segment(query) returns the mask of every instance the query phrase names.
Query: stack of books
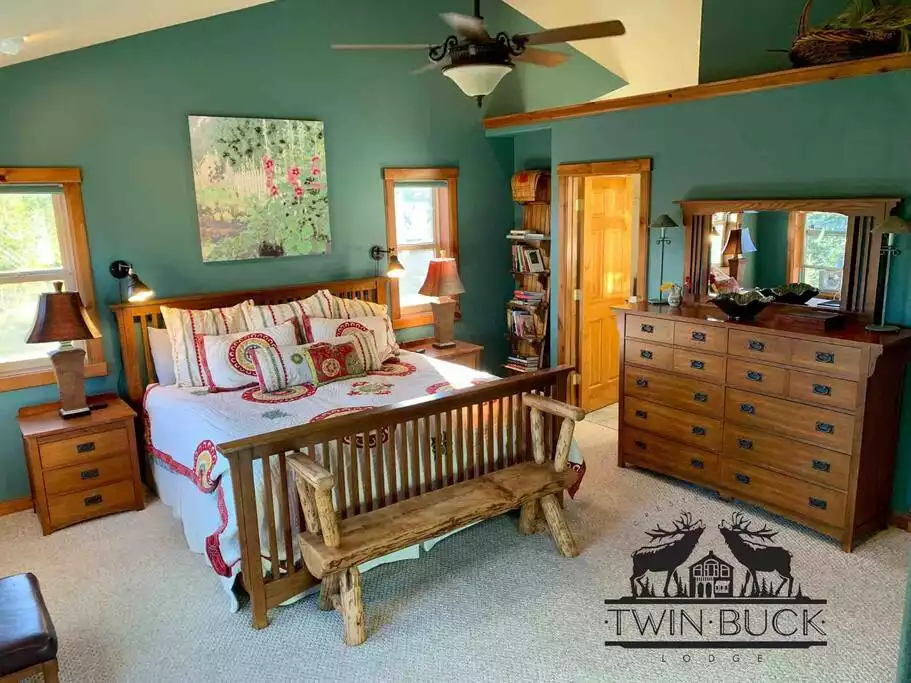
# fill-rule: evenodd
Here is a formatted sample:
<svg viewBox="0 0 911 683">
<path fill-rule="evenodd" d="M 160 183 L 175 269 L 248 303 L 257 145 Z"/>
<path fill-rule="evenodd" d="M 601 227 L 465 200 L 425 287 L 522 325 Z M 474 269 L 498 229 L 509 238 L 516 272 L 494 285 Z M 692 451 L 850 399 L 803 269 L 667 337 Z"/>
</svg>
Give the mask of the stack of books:
<svg viewBox="0 0 911 683">
<path fill-rule="evenodd" d="M 508 234 L 506 238 L 516 240 L 542 240 L 547 237 L 544 233 L 520 229 L 512 229 Z"/>
<path fill-rule="evenodd" d="M 522 290 L 515 290 L 510 304 L 519 305 L 530 307 L 535 307 L 541 304 L 544 299 L 545 293 Z"/>
<path fill-rule="evenodd" d="M 533 372 L 539 370 L 539 358 L 535 356 L 528 356 L 510 355 L 505 366 L 505 367 L 520 372 Z"/>
<path fill-rule="evenodd" d="M 524 273 L 537 273 L 545 271 L 544 258 L 540 248 L 524 246 L 525 245 L 513 245 L 512 250 L 514 271 Z"/>
<path fill-rule="evenodd" d="M 524 311 L 514 310 L 510 310 L 507 315 L 510 327 L 513 334 L 520 337 L 538 337 L 537 326 L 533 315 Z"/>
</svg>

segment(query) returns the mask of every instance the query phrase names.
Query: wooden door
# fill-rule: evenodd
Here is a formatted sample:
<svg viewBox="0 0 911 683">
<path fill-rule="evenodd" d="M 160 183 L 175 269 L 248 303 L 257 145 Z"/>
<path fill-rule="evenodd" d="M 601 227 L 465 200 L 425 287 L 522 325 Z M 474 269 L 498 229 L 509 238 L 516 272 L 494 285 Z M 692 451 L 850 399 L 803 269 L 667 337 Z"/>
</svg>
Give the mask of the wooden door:
<svg viewBox="0 0 911 683">
<path fill-rule="evenodd" d="M 633 232 L 633 176 L 595 176 L 586 178 L 583 195 L 582 256 L 580 320 L 580 389 L 581 407 L 587 411 L 595 410 L 618 401 L 621 381 L 619 372 L 620 342 L 615 317 L 610 307 L 626 303 L 631 290 L 631 247 Z"/>
</svg>

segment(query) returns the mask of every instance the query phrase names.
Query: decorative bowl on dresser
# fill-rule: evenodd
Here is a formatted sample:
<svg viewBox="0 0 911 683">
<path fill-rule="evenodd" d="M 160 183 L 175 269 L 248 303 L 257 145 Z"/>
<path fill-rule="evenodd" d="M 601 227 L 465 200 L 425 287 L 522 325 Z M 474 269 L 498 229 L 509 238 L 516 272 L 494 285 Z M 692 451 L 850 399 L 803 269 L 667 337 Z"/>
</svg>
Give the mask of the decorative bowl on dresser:
<svg viewBox="0 0 911 683">
<path fill-rule="evenodd" d="M 839 540 L 843 548 L 850 552 L 856 541 L 888 525 L 903 379 L 911 353 L 911 329 L 892 335 L 867 333 L 859 319 L 850 315 L 841 330 L 797 331 L 782 327 L 774 316 L 751 323 L 724 322 L 710 304 L 671 310 L 664 306 L 636 304 L 615 309 L 623 345 L 619 464 L 640 466 L 713 488 L 721 494 L 757 504 Z"/>
<path fill-rule="evenodd" d="M 19 410 L 18 420 L 24 443 L 35 510 L 39 517 L 44 534 L 100 516 L 131 510 L 142 510 L 144 505 L 136 442 L 135 413 L 124 401 L 113 395 L 93 397 L 90 403 L 107 403 L 87 416 L 63 420 L 57 411 L 58 403 L 25 407 Z"/>
</svg>

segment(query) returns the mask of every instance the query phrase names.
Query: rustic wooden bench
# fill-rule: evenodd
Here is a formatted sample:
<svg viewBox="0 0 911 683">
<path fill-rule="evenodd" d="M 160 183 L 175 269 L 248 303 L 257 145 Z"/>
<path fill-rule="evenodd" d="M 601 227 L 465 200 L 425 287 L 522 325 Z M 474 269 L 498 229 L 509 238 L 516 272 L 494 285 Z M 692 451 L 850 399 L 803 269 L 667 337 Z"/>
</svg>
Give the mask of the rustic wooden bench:
<svg viewBox="0 0 911 683">
<path fill-rule="evenodd" d="M 335 609 L 342 614 L 344 622 L 344 640 L 347 645 L 359 645 L 367 639 L 358 565 L 482 520 L 519 508 L 519 532 L 527 535 L 536 531 L 539 506 L 559 550 L 566 557 L 578 556 L 578 550 L 566 522 L 559 494 L 574 483 L 577 474 L 567 466 L 575 422 L 583 419 L 584 412 L 570 405 L 539 395 L 527 394 L 521 399 L 530 410 L 531 439 L 534 461 L 521 462 L 366 513 L 340 520 L 333 506 L 331 493 L 336 484 L 335 476 L 307 455 L 300 454 L 288 457 L 288 464 L 296 474 L 296 481 L 308 529 L 299 535 L 299 543 L 305 564 L 311 573 L 322 580 L 319 608 L 325 610 Z M 544 412 L 563 419 L 552 462 L 545 452 Z"/>
</svg>

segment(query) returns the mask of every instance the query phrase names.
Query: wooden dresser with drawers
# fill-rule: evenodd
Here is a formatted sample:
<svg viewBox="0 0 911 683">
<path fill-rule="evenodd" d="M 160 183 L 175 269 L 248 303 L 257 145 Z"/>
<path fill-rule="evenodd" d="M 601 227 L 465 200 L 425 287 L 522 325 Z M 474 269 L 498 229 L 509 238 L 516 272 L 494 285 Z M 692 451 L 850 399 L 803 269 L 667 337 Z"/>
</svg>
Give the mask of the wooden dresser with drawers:
<svg viewBox="0 0 911 683">
<path fill-rule="evenodd" d="M 911 350 L 911 330 L 879 335 L 866 332 L 861 322 L 850 319 L 843 329 L 821 332 L 791 331 L 777 325 L 773 316 L 750 323 L 725 322 L 723 313 L 710 304 L 673 310 L 666 306 L 638 304 L 615 309 L 622 343 L 620 408 L 621 416 L 619 465 L 651 469 L 715 489 L 722 495 L 757 504 L 839 540 L 848 552 L 856 540 L 886 526 L 889 520 L 903 381 Z"/>
</svg>

